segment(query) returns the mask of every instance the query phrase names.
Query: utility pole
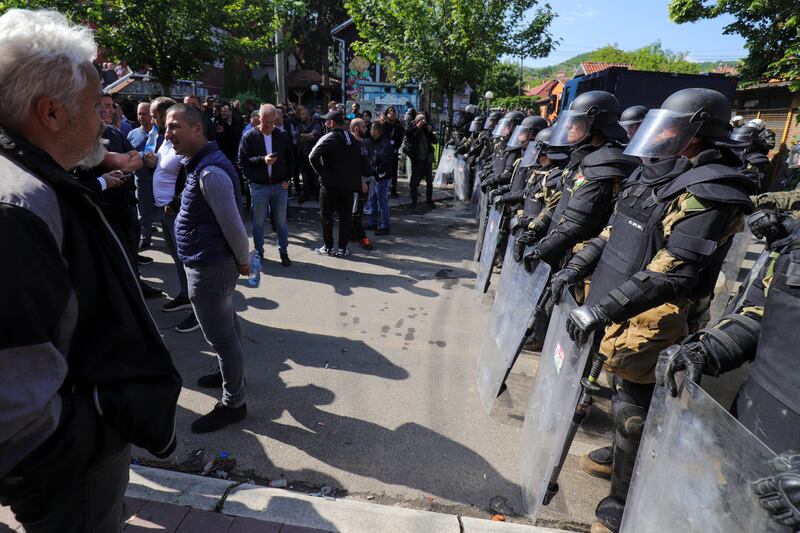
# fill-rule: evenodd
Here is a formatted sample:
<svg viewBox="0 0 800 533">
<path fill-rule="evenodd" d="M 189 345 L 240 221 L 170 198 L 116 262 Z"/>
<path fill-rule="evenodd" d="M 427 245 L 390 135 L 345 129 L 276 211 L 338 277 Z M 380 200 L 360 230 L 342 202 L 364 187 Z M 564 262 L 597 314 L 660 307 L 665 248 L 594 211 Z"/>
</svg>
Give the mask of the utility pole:
<svg viewBox="0 0 800 533">
<path fill-rule="evenodd" d="M 275 66 L 276 78 L 277 96 L 277 100 L 276 104 L 283 104 L 286 100 L 285 67 L 285 60 L 282 41 L 283 40 L 282 29 L 277 29 L 275 37 L 276 43 Z"/>
</svg>

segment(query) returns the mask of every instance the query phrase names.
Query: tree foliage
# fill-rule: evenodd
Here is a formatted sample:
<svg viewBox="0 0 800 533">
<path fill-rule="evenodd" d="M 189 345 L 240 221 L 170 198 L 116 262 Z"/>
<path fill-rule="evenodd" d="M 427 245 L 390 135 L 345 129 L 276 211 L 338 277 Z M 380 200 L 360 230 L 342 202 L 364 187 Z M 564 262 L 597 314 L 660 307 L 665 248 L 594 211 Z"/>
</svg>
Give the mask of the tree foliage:
<svg viewBox="0 0 800 533">
<path fill-rule="evenodd" d="M 656 42 L 632 51 L 623 51 L 615 45 L 608 45 L 589 53 L 589 61 L 627 63 L 632 65 L 634 69 L 641 70 L 693 74 L 699 73 L 701 69 L 700 64 L 692 62 L 686 60 L 688 52 L 674 52 L 670 50 L 665 50 L 660 42 Z"/>
<path fill-rule="evenodd" d="M 520 78 L 519 66 L 508 62 L 497 62 L 491 68 L 481 84 L 481 94 L 489 89 L 494 93 L 495 97 L 519 96 Z"/>
<path fill-rule="evenodd" d="M 530 96 L 511 96 L 498 98 L 491 101 L 491 106 L 494 108 L 500 108 L 508 110 L 534 110 L 538 112 L 540 99 Z"/>
<path fill-rule="evenodd" d="M 677 23 L 694 22 L 703 19 L 715 18 L 725 14 L 734 16 L 735 21 L 725 27 L 724 34 L 738 34 L 745 38 L 748 55 L 744 61 L 740 73 L 744 79 L 755 80 L 771 77 L 797 78 L 800 73 L 800 29 L 798 25 L 798 5 L 796 0 L 671 0 L 669 7 L 670 18 Z"/>
<path fill-rule="evenodd" d="M 301 51 L 304 68 L 322 73 L 331 73 L 330 52 L 333 43 L 331 31 L 335 26 L 347 20 L 348 16 L 343 0 L 305 0 L 306 9 L 293 19 L 291 23 L 291 38 Z"/>
<path fill-rule="evenodd" d="M 192 0 L 152 0 L 136 2 L 124 0 L 88 0 L 76 1 L 54 0 L 0 0 L 0 13 L 12 7 L 35 8 L 54 8 L 64 13 L 76 22 L 88 24 L 95 28 L 98 44 L 109 51 L 114 58 L 127 61 L 134 69 L 149 67 L 154 78 L 160 82 L 166 94 L 174 80 L 197 77 L 208 63 L 225 58 L 231 58 L 250 63 L 274 47 L 274 31 L 304 8 L 302 0 L 206 0 L 199 2 Z"/>
<path fill-rule="evenodd" d="M 548 28 L 555 14 L 547 3 L 539 6 L 537 0 L 345 0 L 345 5 L 363 41 L 355 44 L 356 51 L 374 61 L 381 52 L 388 67 L 402 81 L 421 81 L 435 91 L 447 94 L 451 103 L 453 94 L 468 84 L 473 87 L 479 86 L 485 75 L 501 55 L 524 57 L 541 57 L 547 55 L 556 43 Z"/>
</svg>

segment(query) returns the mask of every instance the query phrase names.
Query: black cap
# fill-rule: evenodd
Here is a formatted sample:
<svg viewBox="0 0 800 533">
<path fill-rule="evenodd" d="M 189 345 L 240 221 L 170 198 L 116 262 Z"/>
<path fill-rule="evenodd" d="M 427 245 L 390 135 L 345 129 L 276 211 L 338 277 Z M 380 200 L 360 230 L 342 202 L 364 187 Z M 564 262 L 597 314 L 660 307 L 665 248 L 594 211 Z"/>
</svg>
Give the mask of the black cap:
<svg viewBox="0 0 800 533">
<path fill-rule="evenodd" d="M 319 117 L 324 120 L 331 120 L 337 124 L 344 124 L 344 117 L 342 113 L 335 109 L 330 111 L 326 114 Z"/>
</svg>

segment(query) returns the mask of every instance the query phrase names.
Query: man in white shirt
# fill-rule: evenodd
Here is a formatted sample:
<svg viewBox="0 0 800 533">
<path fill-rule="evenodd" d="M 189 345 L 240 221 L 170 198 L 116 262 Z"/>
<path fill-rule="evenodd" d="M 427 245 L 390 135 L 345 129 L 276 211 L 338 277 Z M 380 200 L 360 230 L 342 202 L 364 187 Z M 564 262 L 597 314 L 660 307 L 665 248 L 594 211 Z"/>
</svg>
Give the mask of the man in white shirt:
<svg viewBox="0 0 800 533">
<path fill-rule="evenodd" d="M 190 314 L 175 327 L 176 331 L 183 333 L 194 331 L 200 327 L 192 309 L 188 294 L 188 286 L 184 266 L 177 256 L 177 248 L 175 243 L 174 226 L 179 204 L 175 199 L 181 195 L 178 189 L 178 177 L 181 170 L 181 157 L 176 154 L 171 143 L 160 134 L 157 152 L 144 155 L 144 164 L 153 170 L 153 193 L 154 203 L 158 211 L 166 245 L 176 267 L 180 289 L 179 295 L 162 306 L 163 312 L 175 312 L 183 310 L 191 310 Z M 167 97 L 158 97 L 151 102 L 151 115 L 153 123 L 159 128 L 159 132 L 164 132 L 167 110 L 177 102 Z"/>
</svg>

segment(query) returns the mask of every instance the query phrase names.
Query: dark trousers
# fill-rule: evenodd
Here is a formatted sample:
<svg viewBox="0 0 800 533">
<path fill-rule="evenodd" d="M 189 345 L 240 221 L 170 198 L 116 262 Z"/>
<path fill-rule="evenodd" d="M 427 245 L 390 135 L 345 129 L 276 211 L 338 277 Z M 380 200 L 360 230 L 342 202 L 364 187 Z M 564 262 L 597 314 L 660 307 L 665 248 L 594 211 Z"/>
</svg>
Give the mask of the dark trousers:
<svg viewBox="0 0 800 533">
<path fill-rule="evenodd" d="M 349 241 L 354 192 L 344 190 L 327 188 L 323 184 L 320 188 L 319 196 L 320 212 L 322 221 L 323 239 L 326 247 L 332 249 L 333 247 L 333 217 L 335 211 L 338 215 L 339 221 L 338 249 L 346 249 Z"/>
<path fill-rule="evenodd" d="M 399 163 L 399 151 L 394 151 L 390 167 L 391 187 L 391 194 L 396 195 L 397 193 L 398 167 Z"/>
<path fill-rule="evenodd" d="M 414 160 L 412 163 L 412 175 L 410 180 L 411 198 L 413 203 L 417 203 L 418 197 L 418 188 L 422 179 L 426 179 L 426 201 L 432 201 L 433 192 L 432 167 L 431 163 L 427 160 Z"/>
<path fill-rule="evenodd" d="M 304 200 L 308 200 L 315 198 L 319 195 L 319 179 L 309 162 L 307 156 L 303 157 L 299 157 L 300 164 L 298 165 L 303 178 L 303 193 L 302 195 Z"/>
<path fill-rule="evenodd" d="M 14 472 L 0 481 L 0 502 L 10 507 L 27 533 L 80 533 L 89 531 L 101 533 L 121 532 L 123 513 L 123 496 L 128 483 L 131 447 L 118 432 L 103 422 L 99 422 L 94 440 L 95 456 L 88 463 L 74 464 L 79 458 L 69 455 L 48 458 L 46 464 L 30 464 L 20 472 Z"/>
<path fill-rule="evenodd" d="M 367 236 L 363 226 L 363 215 L 364 207 L 366 203 L 368 194 L 360 193 L 353 193 L 352 211 L 351 230 L 352 239 L 359 240 Z"/>
<path fill-rule="evenodd" d="M 299 197 L 303 191 L 301 188 L 300 176 L 301 170 L 301 157 L 299 154 L 298 146 L 293 144 L 294 161 L 300 163 L 294 165 L 293 173 L 294 195 Z"/>
</svg>

